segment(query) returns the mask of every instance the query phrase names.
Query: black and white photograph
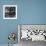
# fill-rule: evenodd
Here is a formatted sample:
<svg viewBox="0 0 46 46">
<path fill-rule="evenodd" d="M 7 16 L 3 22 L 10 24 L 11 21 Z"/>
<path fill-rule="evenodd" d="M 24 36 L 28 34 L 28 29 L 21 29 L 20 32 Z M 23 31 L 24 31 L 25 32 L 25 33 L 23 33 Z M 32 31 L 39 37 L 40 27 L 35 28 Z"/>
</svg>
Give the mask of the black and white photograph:
<svg viewBox="0 0 46 46">
<path fill-rule="evenodd" d="M 3 5 L 3 19 L 17 19 L 17 5 Z"/>
<path fill-rule="evenodd" d="M 46 25 L 35 25 L 25 24 L 21 24 L 19 25 L 18 26 L 18 33 L 19 35 L 18 36 L 20 44 L 20 46 L 34 46 L 34 44 L 36 45 L 40 45 L 39 46 L 44 44 L 42 44 L 42 43 L 46 42 Z M 41 43 L 41 44 L 40 44 L 40 43 Z"/>
</svg>

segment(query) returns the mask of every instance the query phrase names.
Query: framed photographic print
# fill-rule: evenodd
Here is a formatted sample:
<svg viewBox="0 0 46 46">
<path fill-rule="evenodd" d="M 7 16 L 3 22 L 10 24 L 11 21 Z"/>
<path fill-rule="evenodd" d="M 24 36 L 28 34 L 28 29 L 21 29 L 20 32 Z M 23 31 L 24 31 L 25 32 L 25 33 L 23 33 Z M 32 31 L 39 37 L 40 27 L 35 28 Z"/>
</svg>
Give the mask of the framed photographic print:
<svg viewBox="0 0 46 46">
<path fill-rule="evenodd" d="M 46 41 L 46 25 L 41 25 L 37 24 L 39 25 L 35 24 L 36 25 L 30 24 L 19 24 L 18 27 L 18 39 L 19 37 L 18 41 L 21 42 L 23 39 L 23 41 L 25 40 L 28 41 L 26 40 L 37 41 Z"/>
<path fill-rule="evenodd" d="M 3 5 L 3 19 L 17 19 L 17 5 Z"/>
</svg>

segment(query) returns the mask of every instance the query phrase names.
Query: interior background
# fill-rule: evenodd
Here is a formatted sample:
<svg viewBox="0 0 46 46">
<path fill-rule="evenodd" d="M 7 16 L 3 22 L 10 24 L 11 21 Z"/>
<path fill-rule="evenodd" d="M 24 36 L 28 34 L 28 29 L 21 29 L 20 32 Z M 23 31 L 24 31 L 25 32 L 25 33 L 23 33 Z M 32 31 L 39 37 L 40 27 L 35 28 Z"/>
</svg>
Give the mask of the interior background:
<svg viewBox="0 0 46 46">
<path fill-rule="evenodd" d="M 7 38 L 9 33 L 12 32 L 16 32 L 16 35 L 18 31 L 17 28 L 18 30 L 17 25 L 20 24 L 46 24 L 46 0 L 0 0 L 0 44 L 4 43 L 2 44 L 7 43 L 8 43 L 8 39 Z M 3 5 L 17 5 L 17 19 L 15 20 L 9 20 L 11 19 L 7 20 L 4 20 L 3 17 Z M 16 42 L 17 43 L 18 43 L 17 39 L 18 39 L 17 37 Z"/>
</svg>

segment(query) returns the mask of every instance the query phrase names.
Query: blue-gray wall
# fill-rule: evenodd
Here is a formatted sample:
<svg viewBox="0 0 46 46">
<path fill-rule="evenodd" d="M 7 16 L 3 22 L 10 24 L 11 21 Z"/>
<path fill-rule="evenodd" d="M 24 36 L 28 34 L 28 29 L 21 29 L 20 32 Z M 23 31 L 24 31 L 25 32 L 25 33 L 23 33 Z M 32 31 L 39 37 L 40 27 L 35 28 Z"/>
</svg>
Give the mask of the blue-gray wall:
<svg viewBox="0 0 46 46">
<path fill-rule="evenodd" d="M 20 24 L 46 24 L 46 0 L 0 0 L 0 44 L 3 43 L 8 43 L 8 39 L 7 38 L 9 33 L 12 32 L 16 32 L 16 35 L 18 31 L 17 28 L 18 30 L 17 25 Z M 18 16 L 17 20 L 4 20 L 3 17 L 3 5 L 11 5 L 9 4 L 13 5 L 17 5 L 18 9 L 17 7 L 17 18 Z M 17 40 L 16 38 L 16 42 L 17 44 Z"/>
<path fill-rule="evenodd" d="M 0 44 L 5 44 L 6 42 L 6 45 L 9 41 L 8 38 L 8 34 L 11 32 L 16 32 L 16 36 L 18 33 L 18 31 L 17 28 L 18 30 L 17 25 L 20 21 L 20 17 L 21 13 L 20 15 L 21 9 L 21 3 L 20 5 L 21 2 L 17 0 L 0 0 Z M 3 5 L 18 5 L 18 10 L 17 15 L 18 13 L 18 19 L 17 20 L 13 19 L 15 20 L 7 20 L 3 19 Z M 15 41 L 17 44 L 18 40 L 17 42 L 18 37 Z"/>
<path fill-rule="evenodd" d="M 22 9 L 21 22 L 21 24 L 46 24 L 46 0 L 23 0 L 22 5 L 23 3 Z"/>
</svg>

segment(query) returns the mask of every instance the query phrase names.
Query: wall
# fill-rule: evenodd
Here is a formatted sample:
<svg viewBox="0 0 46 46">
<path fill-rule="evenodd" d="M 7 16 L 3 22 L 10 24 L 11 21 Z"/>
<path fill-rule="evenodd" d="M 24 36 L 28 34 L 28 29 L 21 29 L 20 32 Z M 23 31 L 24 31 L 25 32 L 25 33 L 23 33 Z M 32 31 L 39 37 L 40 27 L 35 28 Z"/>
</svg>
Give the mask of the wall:
<svg viewBox="0 0 46 46">
<path fill-rule="evenodd" d="M 0 44 L 5 44 L 6 43 L 7 45 L 8 41 L 7 37 L 10 32 L 14 32 L 18 32 L 17 27 L 18 24 L 46 24 L 46 0 L 0 0 Z M 18 8 L 17 9 L 17 16 L 18 16 L 17 20 L 4 20 L 3 17 L 3 5 L 7 4 L 5 5 L 11 4 L 12 5 L 17 4 Z M 16 38 L 16 42 L 17 44 L 17 40 Z M 17 34 L 18 33 L 16 33 L 16 34 Z"/>
<path fill-rule="evenodd" d="M 23 0 L 22 4 L 23 2 L 23 8 L 22 11 L 23 9 L 21 20 L 21 24 L 46 24 L 46 0 Z"/>
<path fill-rule="evenodd" d="M 20 21 L 20 17 L 21 13 L 20 15 L 21 9 L 21 3 L 20 5 L 21 1 L 19 0 L 20 1 L 16 0 L 0 0 L 0 44 L 7 44 L 9 42 L 8 38 L 8 34 L 11 32 L 16 32 L 16 35 L 18 35 L 18 30 L 17 26 Z M 11 19 L 7 20 L 5 19 L 4 21 L 3 16 L 3 5 L 18 5 L 18 13 L 17 11 L 18 16 L 17 20 L 13 19 L 15 20 L 9 20 Z M 17 36 L 15 43 L 18 43 L 18 39 L 17 41 L 18 37 Z"/>
</svg>

